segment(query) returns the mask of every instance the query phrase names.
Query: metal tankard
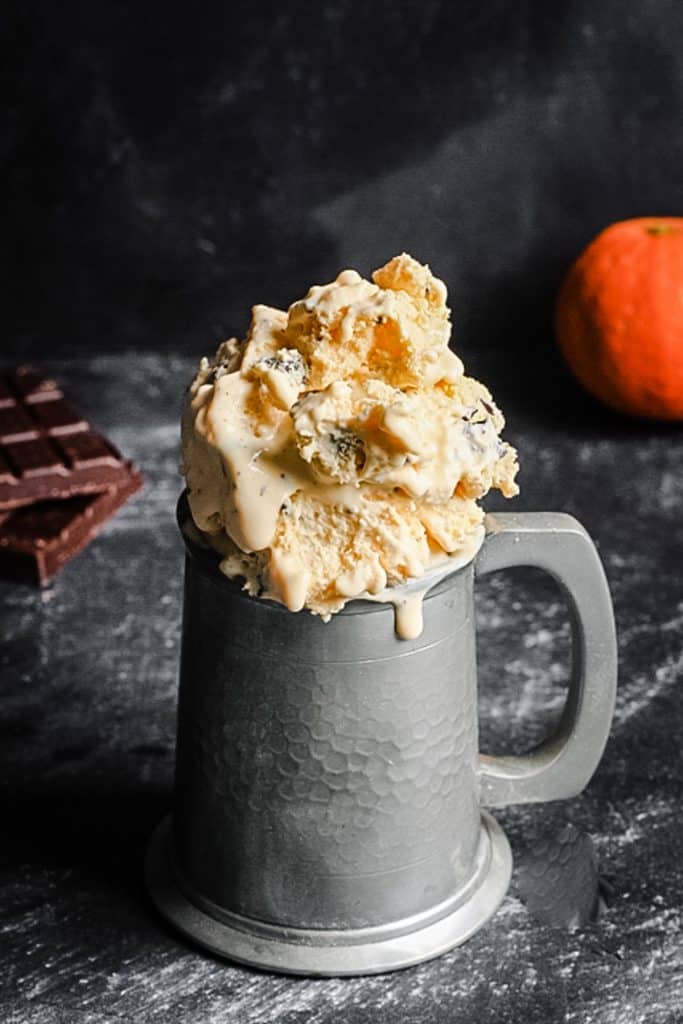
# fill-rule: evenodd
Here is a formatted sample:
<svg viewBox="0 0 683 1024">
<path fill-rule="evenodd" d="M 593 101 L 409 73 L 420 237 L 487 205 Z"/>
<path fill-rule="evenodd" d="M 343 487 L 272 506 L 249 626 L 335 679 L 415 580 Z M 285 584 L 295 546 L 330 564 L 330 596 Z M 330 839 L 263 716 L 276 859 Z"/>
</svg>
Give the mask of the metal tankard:
<svg viewBox="0 0 683 1024">
<path fill-rule="evenodd" d="M 488 516 L 489 532 L 477 557 L 445 578 L 424 596 L 424 631 L 413 641 L 396 636 L 392 605 L 353 600 L 327 623 L 306 612 L 293 613 L 277 603 L 251 598 L 218 571 L 219 556 L 186 536 L 187 549 L 179 701 L 174 815 L 158 827 L 148 851 L 147 880 L 155 904 L 180 930 L 214 952 L 264 969 L 315 975 L 369 974 L 407 966 L 433 957 L 463 942 L 492 916 L 507 891 L 512 861 L 506 836 L 485 807 L 567 798 L 580 792 L 594 773 L 608 736 L 616 696 L 616 641 L 610 594 L 598 554 L 584 528 L 567 514 L 535 513 Z M 564 711 L 555 734 L 527 756 L 491 757 L 478 754 L 473 584 L 478 575 L 516 565 L 539 566 L 560 581 L 571 611 L 573 670 Z M 186 501 L 181 498 L 179 518 L 189 517 Z"/>
</svg>

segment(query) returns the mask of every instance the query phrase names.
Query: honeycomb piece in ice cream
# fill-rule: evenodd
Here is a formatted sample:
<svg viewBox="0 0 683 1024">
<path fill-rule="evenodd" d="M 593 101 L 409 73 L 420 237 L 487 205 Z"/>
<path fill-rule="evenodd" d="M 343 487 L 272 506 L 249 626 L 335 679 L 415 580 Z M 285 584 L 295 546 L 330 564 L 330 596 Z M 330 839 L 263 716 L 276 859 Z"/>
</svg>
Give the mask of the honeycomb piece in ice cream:
<svg viewBox="0 0 683 1024">
<path fill-rule="evenodd" d="M 483 511 L 474 500 L 455 494 L 448 501 L 437 503 L 420 502 L 417 506 L 417 514 L 431 541 L 437 548 L 449 554 L 460 551 L 465 547 L 468 540 L 481 525 L 484 517 Z"/>
<path fill-rule="evenodd" d="M 405 252 L 391 259 L 388 263 L 374 271 L 372 275 L 373 282 L 381 288 L 393 291 L 402 291 L 413 297 L 425 311 L 422 316 L 432 316 L 434 330 L 439 330 L 443 343 L 447 345 L 450 335 L 449 311 L 446 304 L 447 292 L 445 285 L 431 274 L 428 266 L 421 264 Z"/>
<path fill-rule="evenodd" d="M 363 279 L 356 271 L 345 270 L 330 284 L 312 287 L 304 298 L 290 306 L 285 334 L 288 344 L 297 348 L 305 357 L 309 366 L 309 388 L 320 390 L 341 379 L 376 377 L 396 387 L 418 387 L 441 379 L 456 380 L 463 374 L 462 362 L 447 348 L 450 329 L 445 286 L 424 267 L 404 253 L 373 274 L 373 283 Z"/>
<path fill-rule="evenodd" d="M 287 314 L 277 309 L 261 304 L 252 307 L 252 318 L 242 350 L 239 366 L 242 375 L 246 375 L 253 365 L 263 358 L 274 355 L 280 347 L 290 347 L 285 345 L 284 336 L 287 324 Z"/>
</svg>

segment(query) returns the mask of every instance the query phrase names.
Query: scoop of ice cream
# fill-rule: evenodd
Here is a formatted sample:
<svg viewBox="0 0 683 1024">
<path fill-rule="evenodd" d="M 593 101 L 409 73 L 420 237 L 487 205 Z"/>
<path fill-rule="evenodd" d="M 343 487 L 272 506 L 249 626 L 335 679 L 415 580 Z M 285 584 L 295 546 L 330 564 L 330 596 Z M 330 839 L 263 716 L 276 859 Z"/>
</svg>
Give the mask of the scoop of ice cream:
<svg viewBox="0 0 683 1024">
<path fill-rule="evenodd" d="M 374 272 L 371 283 L 349 269 L 328 285 L 315 286 L 286 312 L 256 305 L 245 342 L 231 339 L 220 346 L 212 363 L 203 359 L 189 393 L 183 417 L 183 462 L 193 520 L 223 557 L 221 568 L 227 575 L 243 577 L 249 593 L 281 601 L 294 611 L 305 607 L 327 618 L 349 599 L 421 576 L 438 561 L 465 552 L 479 531 L 484 514 L 476 502 L 493 486 L 509 497 L 516 494 L 517 453 L 499 437 L 505 421 L 485 386 L 465 376 L 462 363 L 448 347 L 450 324 L 445 285 L 405 253 Z"/>
<path fill-rule="evenodd" d="M 364 279 L 354 270 L 345 270 L 330 284 L 312 287 L 304 298 L 290 306 L 285 337 L 305 357 L 309 370 L 309 388 L 322 389 L 339 380 L 377 378 L 398 388 L 417 388 L 442 380 L 457 380 L 463 373 L 462 363 L 448 347 L 450 328 L 446 289 L 443 283 L 431 275 L 429 269 L 403 253 L 372 274 L 374 284 Z"/>
<path fill-rule="evenodd" d="M 307 393 L 290 409 L 299 455 L 311 465 L 314 476 L 323 483 L 373 483 L 385 488 L 398 487 L 412 497 L 433 503 L 446 502 L 455 492 L 470 497 L 482 497 L 496 482 L 504 493 L 515 494 L 512 476 L 515 454 L 498 436 L 504 420 L 487 390 L 476 381 L 462 376 L 458 382 L 442 382 L 441 386 L 423 390 L 403 391 L 371 377 L 364 381 L 337 381 L 320 391 Z"/>
</svg>

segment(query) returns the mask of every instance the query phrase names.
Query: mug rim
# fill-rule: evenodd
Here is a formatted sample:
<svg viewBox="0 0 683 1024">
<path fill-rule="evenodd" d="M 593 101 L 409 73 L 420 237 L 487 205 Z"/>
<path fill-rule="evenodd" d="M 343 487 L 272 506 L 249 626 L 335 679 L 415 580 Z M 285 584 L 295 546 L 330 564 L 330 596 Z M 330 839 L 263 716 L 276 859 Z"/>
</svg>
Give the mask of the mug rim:
<svg viewBox="0 0 683 1024">
<path fill-rule="evenodd" d="M 184 488 L 179 497 L 176 508 L 176 521 L 188 555 L 203 574 L 211 578 L 213 584 L 229 588 L 234 597 L 253 602 L 280 613 L 289 614 L 300 614 L 289 610 L 285 604 L 270 598 L 256 597 L 247 593 L 242 584 L 240 576 L 230 578 L 220 571 L 221 553 L 210 547 L 200 545 L 185 532 L 184 525 L 188 520 L 194 525 L 189 504 L 187 488 Z M 394 606 L 392 600 L 380 601 L 351 597 L 339 611 L 332 613 L 333 618 L 340 615 L 379 613 L 389 610 L 394 614 Z M 471 569 L 474 560 L 481 549 L 479 547 L 468 561 L 459 566 L 424 593 L 422 601 L 427 602 L 443 593 L 462 574 Z M 310 609 L 304 608 L 309 614 L 313 614 Z"/>
</svg>

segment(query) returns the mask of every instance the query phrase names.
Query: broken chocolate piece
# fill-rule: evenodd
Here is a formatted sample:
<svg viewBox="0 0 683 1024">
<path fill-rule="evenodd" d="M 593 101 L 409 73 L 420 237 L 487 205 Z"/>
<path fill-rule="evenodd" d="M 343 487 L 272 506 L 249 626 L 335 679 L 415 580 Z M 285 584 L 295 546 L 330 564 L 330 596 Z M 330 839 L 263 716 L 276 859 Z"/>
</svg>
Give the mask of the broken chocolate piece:
<svg viewBox="0 0 683 1024">
<path fill-rule="evenodd" d="M 43 586 L 72 558 L 84 548 L 104 524 L 142 485 L 142 476 L 133 469 L 121 486 L 105 490 L 100 493 L 37 503 L 0 514 L 0 577 L 19 581 L 36 582 Z"/>
<path fill-rule="evenodd" d="M 0 511 L 55 499 L 68 499 L 77 495 L 99 493 L 115 487 L 125 487 L 131 477 L 132 465 L 122 457 L 113 445 L 91 428 L 86 419 L 66 401 L 54 381 L 46 379 L 34 367 L 20 367 L 0 373 Z"/>
</svg>

